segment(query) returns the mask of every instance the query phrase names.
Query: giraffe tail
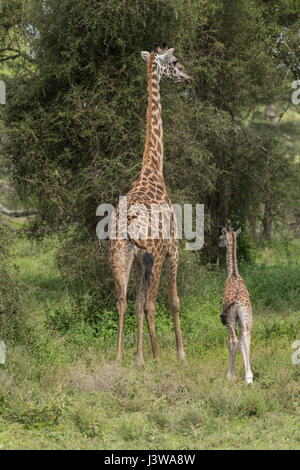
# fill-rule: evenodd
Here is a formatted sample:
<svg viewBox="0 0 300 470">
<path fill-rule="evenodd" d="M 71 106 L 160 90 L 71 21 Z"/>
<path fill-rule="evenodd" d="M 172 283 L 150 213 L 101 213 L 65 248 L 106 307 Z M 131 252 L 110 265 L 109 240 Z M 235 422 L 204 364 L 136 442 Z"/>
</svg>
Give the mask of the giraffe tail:
<svg viewBox="0 0 300 470">
<path fill-rule="evenodd" d="M 145 252 L 143 255 L 143 263 L 145 267 L 145 281 L 149 286 L 151 275 L 152 277 L 152 269 L 154 261 L 154 259 L 152 253 Z"/>
<path fill-rule="evenodd" d="M 227 313 L 230 308 L 235 304 L 238 302 L 234 301 L 224 305 L 223 306 L 220 316 L 220 319 L 223 325 L 226 326 L 227 322 Z"/>
</svg>

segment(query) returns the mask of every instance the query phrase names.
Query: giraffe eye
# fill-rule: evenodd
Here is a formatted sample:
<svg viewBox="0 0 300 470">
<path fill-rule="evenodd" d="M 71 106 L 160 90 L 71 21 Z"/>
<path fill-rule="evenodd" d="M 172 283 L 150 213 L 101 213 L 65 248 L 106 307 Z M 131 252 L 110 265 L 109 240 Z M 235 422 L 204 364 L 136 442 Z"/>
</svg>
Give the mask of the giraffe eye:
<svg viewBox="0 0 300 470">
<path fill-rule="evenodd" d="M 171 63 L 175 66 L 177 64 L 178 60 L 176 60 Z"/>
</svg>

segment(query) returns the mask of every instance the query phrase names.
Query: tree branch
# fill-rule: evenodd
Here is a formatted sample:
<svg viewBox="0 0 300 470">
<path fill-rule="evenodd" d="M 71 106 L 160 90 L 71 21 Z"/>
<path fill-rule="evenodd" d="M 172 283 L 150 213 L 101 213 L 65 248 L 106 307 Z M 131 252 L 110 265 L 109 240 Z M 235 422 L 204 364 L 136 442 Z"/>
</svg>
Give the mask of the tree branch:
<svg viewBox="0 0 300 470">
<path fill-rule="evenodd" d="M 1 212 L 10 217 L 24 217 L 37 214 L 37 209 L 33 208 L 26 210 L 12 210 L 8 209 L 1 204 L 0 205 L 0 212 Z"/>
<path fill-rule="evenodd" d="M 0 62 L 3 62 L 11 59 L 12 60 L 16 59 L 17 58 L 22 57 L 29 61 L 30 62 L 34 62 L 34 59 L 33 59 L 27 54 L 18 49 L 7 47 L 8 48 L 4 48 L 0 49 L 0 55 L 3 57 L 0 57 Z M 7 51 L 16 53 L 15 55 L 11 55 L 7 57 L 5 57 L 3 53 L 7 52 Z"/>
<path fill-rule="evenodd" d="M 9 60 L 13 60 L 21 56 L 21 54 L 17 54 L 12 56 L 1 58 L 0 57 L 0 62 L 3 62 Z"/>
<path fill-rule="evenodd" d="M 6 227 L 12 232 L 16 232 L 18 230 L 14 228 L 10 223 L 5 220 L 0 220 L 0 224 L 5 226 Z"/>
<path fill-rule="evenodd" d="M 0 181 L 0 187 L 1 187 L 3 191 L 8 192 L 10 190 L 10 186 L 6 183 Z"/>
</svg>

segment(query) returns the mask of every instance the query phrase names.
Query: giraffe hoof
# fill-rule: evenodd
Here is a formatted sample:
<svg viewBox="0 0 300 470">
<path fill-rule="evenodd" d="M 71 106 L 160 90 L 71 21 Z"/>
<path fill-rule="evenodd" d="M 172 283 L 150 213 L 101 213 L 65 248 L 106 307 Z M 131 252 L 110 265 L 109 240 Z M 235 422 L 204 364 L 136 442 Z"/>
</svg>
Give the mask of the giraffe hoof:
<svg viewBox="0 0 300 470">
<path fill-rule="evenodd" d="M 139 367 L 144 365 L 144 358 L 142 357 L 137 357 L 136 360 L 136 365 Z"/>
<path fill-rule="evenodd" d="M 235 379 L 235 375 L 233 374 L 227 373 L 227 377 L 226 375 L 227 380 L 232 381 L 236 380 Z"/>
<path fill-rule="evenodd" d="M 177 354 L 177 358 L 178 362 L 179 362 L 184 365 L 188 363 L 187 362 L 184 352 L 183 354 Z"/>
<path fill-rule="evenodd" d="M 250 383 L 248 384 L 253 383 L 253 377 L 246 377 L 247 384 L 248 383 Z"/>
</svg>

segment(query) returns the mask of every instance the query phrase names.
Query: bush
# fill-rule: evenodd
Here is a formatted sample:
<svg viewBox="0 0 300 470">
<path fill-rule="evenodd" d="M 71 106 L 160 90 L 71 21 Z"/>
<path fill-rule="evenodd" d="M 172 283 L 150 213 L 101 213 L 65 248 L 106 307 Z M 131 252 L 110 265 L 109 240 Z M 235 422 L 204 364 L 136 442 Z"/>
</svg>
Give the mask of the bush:
<svg viewBox="0 0 300 470">
<path fill-rule="evenodd" d="M 20 310 L 24 302 L 25 290 L 25 285 L 20 282 L 17 277 L 17 271 L 13 263 L 13 257 L 11 251 L 11 247 L 15 236 L 4 226 L 0 224 L 0 275 L 1 279 L 0 286 L 0 313 L 3 312 L 10 314 L 15 313 Z"/>
</svg>

